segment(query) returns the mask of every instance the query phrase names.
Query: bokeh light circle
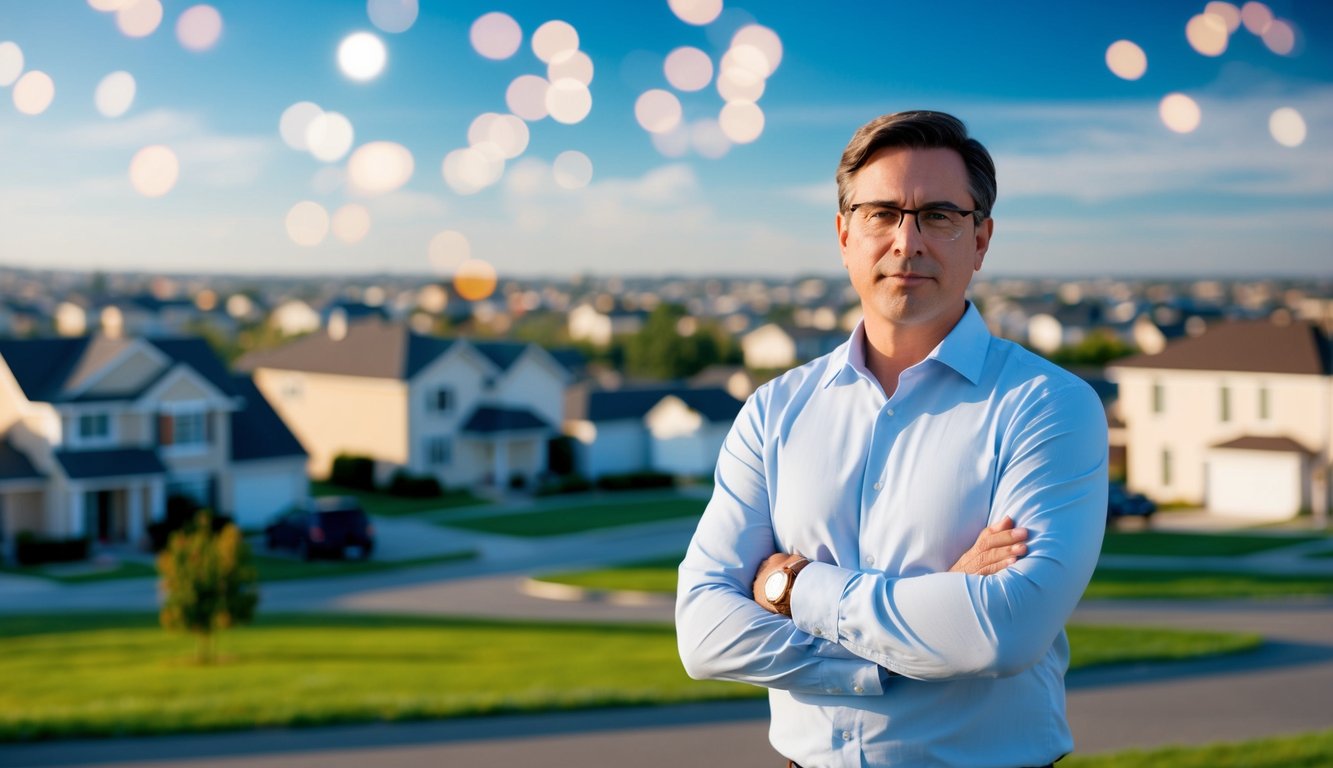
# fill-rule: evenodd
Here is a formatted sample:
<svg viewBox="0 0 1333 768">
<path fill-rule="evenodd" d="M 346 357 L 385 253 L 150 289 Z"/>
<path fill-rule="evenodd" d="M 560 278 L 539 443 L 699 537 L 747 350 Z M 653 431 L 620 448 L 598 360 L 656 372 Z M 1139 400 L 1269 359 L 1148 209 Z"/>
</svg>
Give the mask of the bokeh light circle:
<svg viewBox="0 0 1333 768">
<path fill-rule="evenodd" d="M 152 145 L 140 149 L 131 160 L 129 174 L 131 184 L 138 193 L 146 197 L 154 198 L 166 195 L 178 182 L 180 166 L 177 156 L 170 148 L 162 145 Z"/>
<path fill-rule="evenodd" d="M 1256 35 L 1262 36 L 1274 19 L 1271 9 L 1263 3 L 1252 0 L 1241 7 L 1241 19 L 1247 30 Z"/>
<path fill-rule="evenodd" d="M 714 69 L 712 61 L 707 53 L 695 47 L 684 46 L 675 49 L 666 57 L 663 67 L 667 81 L 676 89 L 685 92 L 691 92 L 703 89 L 711 82 Z"/>
<path fill-rule="evenodd" d="M 764 62 L 764 67 L 760 74 L 766 78 L 772 75 L 780 63 L 783 55 L 783 47 L 780 39 L 776 32 L 769 28 L 758 24 L 750 24 L 738 30 L 731 40 L 730 48 L 737 48 L 743 46 L 754 48 L 762 55 Z"/>
<path fill-rule="evenodd" d="M 547 73 L 549 81 L 553 83 L 561 79 L 571 79 L 576 80 L 586 86 L 592 83 L 594 72 L 593 60 L 585 53 L 577 50 L 568 50 L 557 54 L 548 65 Z"/>
<path fill-rule="evenodd" d="M 1269 129 L 1272 136 L 1277 143 L 1287 147 L 1298 147 L 1305 141 L 1307 134 L 1307 129 L 1305 121 L 1299 112 L 1293 108 L 1285 107 L 1275 110 L 1269 117 Z"/>
<path fill-rule="evenodd" d="M 358 32 L 347 36 L 339 45 L 337 55 L 339 67 L 346 76 L 354 81 L 363 82 L 373 79 L 382 73 L 387 61 L 387 51 L 382 41 L 370 32 Z"/>
<path fill-rule="evenodd" d="M 503 60 L 513 56 L 521 45 L 522 33 L 518 23 L 511 17 L 501 12 L 492 12 L 479 17 L 472 25 L 470 31 L 470 41 L 475 51 L 483 57 L 494 60 Z"/>
<path fill-rule="evenodd" d="M 453 150 L 446 155 L 441 167 L 442 176 L 447 185 L 458 194 L 467 195 L 473 194 L 495 183 L 503 175 L 504 159 L 497 149 L 494 154 L 486 151 L 485 147 L 496 148 L 491 142 L 484 142 L 476 146 Z"/>
<path fill-rule="evenodd" d="M 354 150 L 347 163 L 348 183 L 353 190 L 364 196 L 382 195 L 402 187 L 411 178 L 414 168 L 414 160 L 409 150 L 400 144 L 386 141 L 375 141 L 363 145 Z"/>
<path fill-rule="evenodd" d="M 727 154 L 731 147 L 731 142 L 716 119 L 701 119 L 690 125 L 690 143 L 695 152 L 704 158 L 717 159 Z"/>
<path fill-rule="evenodd" d="M 1219 16 L 1205 13 L 1193 16 L 1187 24 L 1186 29 L 1186 36 L 1189 43 L 1194 50 L 1202 55 L 1213 57 L 1219 56 L 1226 51 L 1229 37 L 1224 19 Z"/>
<path fill-rule="evenodd" d="M 213 6 L 202 4 L 187 9 L 178 18 L 176 26 L 176 35 L 181 45 L 188 50 L 199 52 L 211 49 L 220 39 L 223 28 L 222 16 Z"/>
<path fill-rule="evenodd" d="M 1241 23 L 1241 13 L 1239 8 L 1232 3 L 1219 0 L 1214 0 L 1207 3 L 1203 13 L 1218 16 L 1224 20 L 1228 33 L 1234 33 L 1239 27 Z"/>
<path fill-rule="evenodd" d="M 1180 93 L 1170 93 L 1162 99 L 1159 106 L 1159 114 L 1166 127 L 1177 133 L 1189 133 L 1195 130 L 1201 122 L 1201 111 L 1198 105 L 1192 98 Z"/>
<path fill-rule="evenodd" d="M 1262 42 L 1274 53 L 1285 56 L 1291 54 L 1295 47 L 1296 37 L 1295 30 L 1291 24 L 1284 20 L 1274 19 L 1262 35 Z"/>
<path fill-rule="evenodd" d="M 1141 47 L 1129 40 L 1118 40 L 1108 47 L 1106 54 L 1106 64 L 1112 73 L 1125 80 L 1137 80 L 1145 74 L 1147 67 L 1147 56 Z"/>
<path fill-rule="evenodd" d="M 578 50 L 579 44 L 579 37 L 575 28 L 566 22 L 559 20 L 552 20 L 541 25 L 534 32 L 531 39 L 531 47 L 534 54 L 541 62 L 550 63 L 557 56 L 568 51 Z"/>
<path fill-rule="evenodd" d="M 108 118 L 114 118 L 119 117 L 126 113 L 132 105 L 136 91 L 136 84 L 132 75 L 124 71 L 117 71 L 107 75 L 99 82 L 94 95 L 94 103 L 99 113 Z"/>
<path fill-rule="evenodd" d="M 453 281 L 455 290 L 461 298 L 471 301 L 481 301 L 487 299 L 493 294 L 497 284 L 498 278 L 495 268 L 487 262 L 479 259 L 468 259 L 459 264 L 455 272 Z"/>
<path fill-rule="evenodd" d="M 546 94 L 546 106 L 551 119 L 563 124 L 578 124 L 589 114 L 592 107 L 592 97 L 587 85 L 572 78 L 563 78 L 552 82 Z"/>
<path fill-rule="evenodd" d="M 120 10 L 121 8 L 136 1 L 134 0 L 88 0 L 88 5 L 95 10 L 103 12 L 114 12 Z"/>
<path fill-rule="evenodd" d="M 428 261 L 437 272 L 445 274 L 454 273 L 460 265 L 471 258 L 471 246 L 466 236 L 460 232 L 453 230 L 444 230 L 433 236 L 428 245 Z"/>
<path fill-rule="evenodd" d="M 527 121 L 538 121 L 548 116 L 547 95 L 550 85 L 548 81 L 536 75 L 520 75 L 511 82 L 506 91 L 506 104 L 512 113 Z"/>
<path fill-rule="evenodd" d="M 327 236 L 330 225 L 330 218 L 324 207 L 313 201 L 302 201 L 293 206 L 286 215 L 285 225 L 288 236 L 296 244 L 305 247 L 318 246 Z"/>
<path fill-rule="evenodd" d="M 640 126 L 650 133 L 663 133 L 671 130 L 681 123 L 683 112 L 680 102 L 674 94 L 662 89 L 653 89 L 640 94 L 635 104 L 635 116 Z"/>
<path fill-rule="evenodd" d="M 0 42 L 0 87 L 6 87 L 13 84 L 22 73 L 24 64 L 22 49 L 15 43 L 11 41 Z"/>
<path fill-rule="evenodd" d="M 34 116 L 43 113 L 52 103 L 55 93 L 55 87 L 52 78 L 44 72 L 37 70 L 30 70 L 19 77 L 13 86 L 11 96 L 14 104 L 20 113 Z"/>
<path fill-rule="evenodd" d="M 163 7 L 158 0 L 134 0 L 121 6 L 116 10 L 117 16 L 116 23 L 121 32 L 127 36 L 136 38 L 145 37 L 151 34 L 159 27 L 164 14 Z"/>
<path fill-rule="evenodd" d="M 367 0 L 367 14 L 372 24 L 381 30 L 388 33 L 401 33 L 407 31 L 415 22 L 419 13 L 419 7 L 418 0 Z"/>
<path fill-rule="evenodd" d="M 342 114 L 330 111 L 323 112 L 308 123 L 306 130 L 305 144 L 316 159 L 325 162 L 334 162 L 345 156 L 352 146 L 354 139 L 354 129 L 350 121 Z"/>
<path fill-rule="evenodd" d="M 659 153 L 668 158 L 679 158 L 685 156 L 690 151 L 690 130 L 683 122 L 671 130 L 660 133 L 651 133 L 651 139 L 652 143 Z"/>
<path fill-rule="evenodd" d="M 355 244 L 361 241 L 369 232 L 371 225 L 371 218 L 368 210 L 365 206 L 355 203 L 350 203 L 340 207 L 333 215 L 331 221 L 331 229 L 335 237 L 347 244 Z"/>
<path fill-rule="evenodd" d="M 762 134 L 765 123 L 764 112 L 753 102 L 732 101 L 725 104 L 720 113 L 718 123 L 728 140 L 736 144 L 752 143 Z"/>
<path fill-rule="evenodd" d="M 323 110 L 316 104 L 307 100 L 290 105 L 282 114 L 279 125 L 279 131 L 285 143 L 291 148 L 302 151 L 308 150 L 307 135 L 310 124 L 323 114 Z"/>
<path fill-rule="evenodd" d="M 591 181 L 593 174 L 593 165 L 591 160 L 583 153 L 576 150 L 568 150 L 561 153 L 555 158 L 552 168 L 553 177 L 557 185 L 568 190 L 576 190 L 586 187 Z"/>
<path fill-rule="evenodd" d="M 725 101 L 740 101 L 757 102 L 764 92 L 766 83 L 765 79 L 752 70 L 741 66 L 731 66 L 722 69 L 717 78 L 716 87 L 719 93 Z"/>
<path fill-rule="evenodd" d="M 706 25 L 717 19 L 722 10 L 723 4 L 722 0 L 668 0 L 668 4 L 672 12 L 682 21 L 688 24 L 699 26 Z"/>
<path fill-rule="evenodd" d="M 530 132 L 525 122 L 513 114 L 485 113 L 474 120 L 469 128 L 468 135 L 469 144 L 474 146 L 489 142 L 497 147 L 504 159 L 514 159 L 525 151 L 530 139 Z"/>
</svg>

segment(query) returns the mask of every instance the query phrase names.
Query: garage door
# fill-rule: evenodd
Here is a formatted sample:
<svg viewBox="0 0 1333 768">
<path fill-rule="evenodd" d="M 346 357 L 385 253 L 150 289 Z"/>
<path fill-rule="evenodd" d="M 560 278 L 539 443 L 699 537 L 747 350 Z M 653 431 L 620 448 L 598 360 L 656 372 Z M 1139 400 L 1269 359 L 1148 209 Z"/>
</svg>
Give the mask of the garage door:
<svg viewBox="0 0 1333 768">
<path fill-rule="evenodd" d="M 301 464 L 301 471 L 268 469 L 236 471 L 233 475 L 235 486 L 233 498 L 233 512 L 240 527 L 250 529 L 262 527 L 276 515 L 291 506 L 303 500 L 307 483 Z"/>
</svg>

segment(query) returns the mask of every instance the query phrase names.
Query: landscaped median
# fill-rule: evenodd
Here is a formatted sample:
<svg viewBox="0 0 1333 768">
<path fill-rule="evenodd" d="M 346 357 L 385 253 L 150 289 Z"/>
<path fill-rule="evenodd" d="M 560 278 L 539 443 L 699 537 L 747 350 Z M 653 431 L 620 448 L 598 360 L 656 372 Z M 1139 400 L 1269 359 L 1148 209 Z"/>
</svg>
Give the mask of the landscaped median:
<svg viewBox="0 0 1333 768">
<path fill-rule="evenodd" d="M 582 624 L 342 615 L 260 615 L 253 626 L 231 629 L 221 638 L 218 665 L 196 665 L 191 640 L 161 631 L 154 616 L 143 614 L 0 617 L 0 740 L 123 735 L 468 716 L 510 712 L 653 704 L 763 696 L 763 690 L 744 685 L 689 680 L 678 662 L 674 631 L 670 625 Z M 1261 643 L 1256 635 L 1103 628 L 1071 628 L 1075 666 L 1244 651 Z"/>
</svg>

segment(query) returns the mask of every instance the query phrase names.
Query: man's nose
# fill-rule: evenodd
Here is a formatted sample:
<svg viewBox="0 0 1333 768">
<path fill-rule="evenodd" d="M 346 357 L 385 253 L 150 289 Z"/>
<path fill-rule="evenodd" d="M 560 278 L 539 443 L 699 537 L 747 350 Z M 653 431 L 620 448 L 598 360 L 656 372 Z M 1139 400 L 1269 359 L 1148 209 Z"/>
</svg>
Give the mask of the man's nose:
<svg viewBox="0 0 1333 768">
<path fill-rule="evenodd" d="M 914 212 L 904 212 L 897 228 L 894 234 L 895 250 L 904 253 L 919 253 L 923 251 L 923 242 L 924 238 L 920 226 L 919 214 Z M 910 215 L 912 222 L 907 224 L 907 219 Z"/>
</svg>

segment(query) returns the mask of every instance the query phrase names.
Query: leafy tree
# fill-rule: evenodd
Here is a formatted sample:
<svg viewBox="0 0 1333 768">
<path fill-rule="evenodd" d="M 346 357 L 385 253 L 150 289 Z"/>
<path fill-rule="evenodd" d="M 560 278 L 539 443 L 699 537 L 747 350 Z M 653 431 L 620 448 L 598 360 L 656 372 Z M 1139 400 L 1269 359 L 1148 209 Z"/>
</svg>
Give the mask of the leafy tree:
<svg viewBox="0 0 1333 768">
<path fill-rule="evenodd" d="M 215 634 L 232 626 L 251 622 L 258 602 L 257 573 L 251 562 L 250 550 L 236 525 L 229 524 L 214 532 L 210 514 L 206 510 L 198 512 L 193 525 L 172 534 L 167 547 L 157 558 L 163 601 L 159 616 L 164 630 L 193 633 L 197 641 L 197 658 L 200 663 L 209 663 L 215 658 Z"/>
<path fill-rule="evenodd" d="M 639 332 L 628 339 L 626 346 L 625 365 L 629 372 L 634 375 L 663 379 L 672 379 L 690 376 L 710 365 L 736 360 L 738 355 L 730 338 L 715 325 L 698 322 L 692 333 L 681 334 L 681 321 L 688 316 L 684 308 L 675 304 L 660 304 L 652 311 Z"/>
<path fill-rule="evenodd" d="M 1050 359 L 1060 365 L 1073 366 L 1104 366 L 1113 360 L 1131 355 L 1137 351 L 1135 347 L 1122 341 L 1113 333 L 1104 329 L 1097 329 L 1088 334 L 1083 340 L 1076 344 L 1063 347 L 1050 355 Z"/>
</svg>

